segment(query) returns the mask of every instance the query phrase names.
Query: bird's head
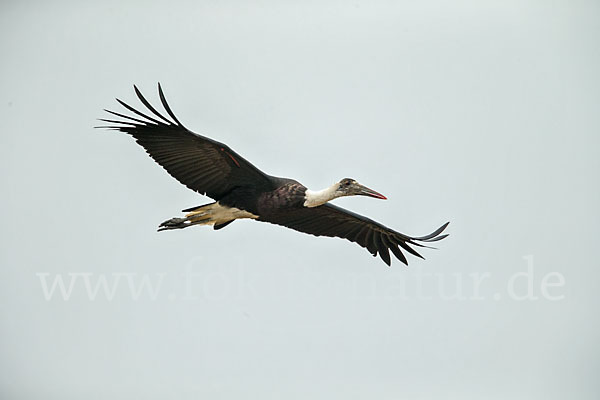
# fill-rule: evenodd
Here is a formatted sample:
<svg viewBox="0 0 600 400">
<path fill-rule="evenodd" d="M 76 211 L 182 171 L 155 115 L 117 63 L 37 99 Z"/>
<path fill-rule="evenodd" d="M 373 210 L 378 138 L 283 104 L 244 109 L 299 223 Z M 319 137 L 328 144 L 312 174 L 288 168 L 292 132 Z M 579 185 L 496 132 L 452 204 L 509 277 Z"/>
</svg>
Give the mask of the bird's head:
<svg viewBox="0 0 600 400">
<path fill-rule="evenodd" d="M 338 183 L 338 187 L 336 191 L 336 197 L 360 195 L 372 197 L 380 199 L 387 199 L 385 196 L 375 191 L 360 184 L 356 180 L 349 178 L 344 178 Z"/>
</svg>

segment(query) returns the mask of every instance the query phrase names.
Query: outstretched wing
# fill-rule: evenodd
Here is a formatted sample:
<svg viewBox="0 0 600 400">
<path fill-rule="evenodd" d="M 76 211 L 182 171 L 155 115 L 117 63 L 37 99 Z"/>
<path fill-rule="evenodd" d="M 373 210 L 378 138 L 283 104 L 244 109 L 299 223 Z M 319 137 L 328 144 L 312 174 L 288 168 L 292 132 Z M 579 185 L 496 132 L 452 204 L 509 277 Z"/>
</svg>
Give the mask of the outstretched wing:
<svg viewBox="0 0 600 400">
<path fill-rule="evenodd" d="M 152 158 L 166 170 L 170 175 L 189 188 L 217 200 L 224 196 L 236 187 L 252 185 L 271 185 L 268 176 L 224 144 L 194 133 L 183 126 L 169 107 L 159 82 L 158 90 L 161 103 L 171 120 L 156 110 L 143 96 L 134 84 L 134 89 L 138 98 L 152 115 L 148 115 L 117 99 L 121 105 L 137 117 L 134 117 L 108 110 L 104 111 L 123 119 L 122 120 L 100 119 L 113 125 L 99 127 L 118 130 L 133 136 Z"/>
<path fill-rule="evenodd" d="M 411 237 L 388 228 L 368 218 L 328 203 L 314 208 L 300 208 L 259 218 L 260 220 L 284 226 L 302 232 L 318 236 L 340 237 L 356 243 L 365 248 L 374 256 L 378 254 L 387 265 L 391 265 L 389 250 L 402 262 L 408 266 L 408 262 L 402 250 L 418 257 L 423 258 L 412 246 L 427 247 L 421 243 L 434 242 L 446 238 L 447 234 L 441 235 L 449 223 L 443 225 L 434 232 L 428 235 L 420 237 Z"/>
</svg>

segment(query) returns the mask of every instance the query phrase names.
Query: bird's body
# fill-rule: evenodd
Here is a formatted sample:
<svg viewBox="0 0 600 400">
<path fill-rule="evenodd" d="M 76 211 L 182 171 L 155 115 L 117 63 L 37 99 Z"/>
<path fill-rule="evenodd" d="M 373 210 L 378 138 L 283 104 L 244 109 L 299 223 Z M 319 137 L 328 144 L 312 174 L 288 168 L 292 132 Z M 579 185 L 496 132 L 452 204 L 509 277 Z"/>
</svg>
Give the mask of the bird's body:
<svg viewBox="0 0 600 400">
<path fill-rule="evenodd" d="M 374 255 L 378 254 L 389 266 L 391 261 L 389 251 L 407 265 L 407 260 L 400 249 L 422 258 L 411 246 L 425 247 L 421 242 L 431 242 L 443 239 L 446 235 L 441 235 L 447 223 L 431 234 L 421 237 L 411 237 L 392 230 L 370 219 L 333 205 L 327 202 L 338 197 L 354 195 L 364 195 L 385 200 L 383 195 L 361 185 L 352 179 L 346 178 L 321 191 L 312 191 L 293 179 L 275 177 L 265 174 L 226 145 L 190 131 L 179 122 L 170 108 L 159 84 L 159 94 L 162 104 L 172 121 L 160 113 L 146 100 L 134 85 L 135 92 L 142 103 L 154 116 L 147 115 L 117 99 L 119 103 L 138 116 L 134 117 L 106 110 L 124 120 L 101 119 L 114 125 L 105 127 L 124 132 L 134 137 L 147 153 L 171 175 L 189 188 L 214 199 L 212 203 L 184 210 L 187 214 L 182 218 L 173 218 L 162 223 L 158 230 L 180 229 L 195 225 L 211 225 L 216 229 L 221 229 L 237 219 L 251 219 L 272 223 L 317 236 L 341 237 L 357 243 Z"/>
</svg>

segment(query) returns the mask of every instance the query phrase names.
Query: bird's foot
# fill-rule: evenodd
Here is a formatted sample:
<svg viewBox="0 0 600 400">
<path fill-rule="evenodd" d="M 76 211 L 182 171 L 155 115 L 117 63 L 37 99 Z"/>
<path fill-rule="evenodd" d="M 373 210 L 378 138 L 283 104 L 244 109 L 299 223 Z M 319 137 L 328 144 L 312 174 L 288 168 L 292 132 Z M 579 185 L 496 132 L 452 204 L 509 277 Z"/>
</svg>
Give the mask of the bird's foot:
<svg viewBox="0 0 600 400">
<path fill-rule="evenodd" d="M 158 231 L 168 230 L 175 229 L 181 229 L 187 227 L 191 225 L 191 221 L 187 218 L 172 218 L 168 220 L 163 222 L 159 225 L 159 227 Z"/>
</svg>

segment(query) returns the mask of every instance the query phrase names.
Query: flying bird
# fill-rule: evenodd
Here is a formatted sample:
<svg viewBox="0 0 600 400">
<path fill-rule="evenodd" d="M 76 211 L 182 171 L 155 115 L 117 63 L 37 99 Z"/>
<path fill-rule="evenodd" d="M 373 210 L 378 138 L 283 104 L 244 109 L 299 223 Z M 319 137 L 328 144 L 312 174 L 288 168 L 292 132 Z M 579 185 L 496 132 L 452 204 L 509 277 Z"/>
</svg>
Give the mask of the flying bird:
<svg viewBox="0 0 600 400">
<path fill-rule="evenodd" d="M 147 153 L 173 177 L 192 190 L 212 198 L 215 202 L 183 210 L 186 214 L 182 217 L 172 218 L 160 224 L 158 231 L 186 228 L 195 225 L 212 225 L 215 230 L 221 229 L 237 219 L 252 219 L 279 225 L 312 235 L 344 238 L 365 248 L 374 256 L 379 255 L 387 265 L 391 265 L 390 250 L 402 263 L 409 265 L 403 250 L 417 257 L 423 258 L 413 247 L 429 247 L 424 244 L 441 240 L 448 235 L 441 235 L 449 223 L 446 223 L 429 235 L 413 237 L 400 233 L 370 219 L 329 203 L 333 199 L 345 196 L 367 196 L 379 199 L 387 199 L 383 195 L 360 184 L 355 179 L 345 178 L 323 190 L 311 191 L 295 180 L 267 175 L 226 145 L 188 130 L 177 118 L 169 106 L 159 83 L 157 92 L 168 117 L 152 106 L 134 84 L 135 94 L 148 111 L 142 112 L 118 99 L 118 103 L 136 116 L 103 110 L 121 119 L 99 119 L 112 125 L 98 127 L 117 130 L 132 136 L 145 149 Z"/>
</svg>

